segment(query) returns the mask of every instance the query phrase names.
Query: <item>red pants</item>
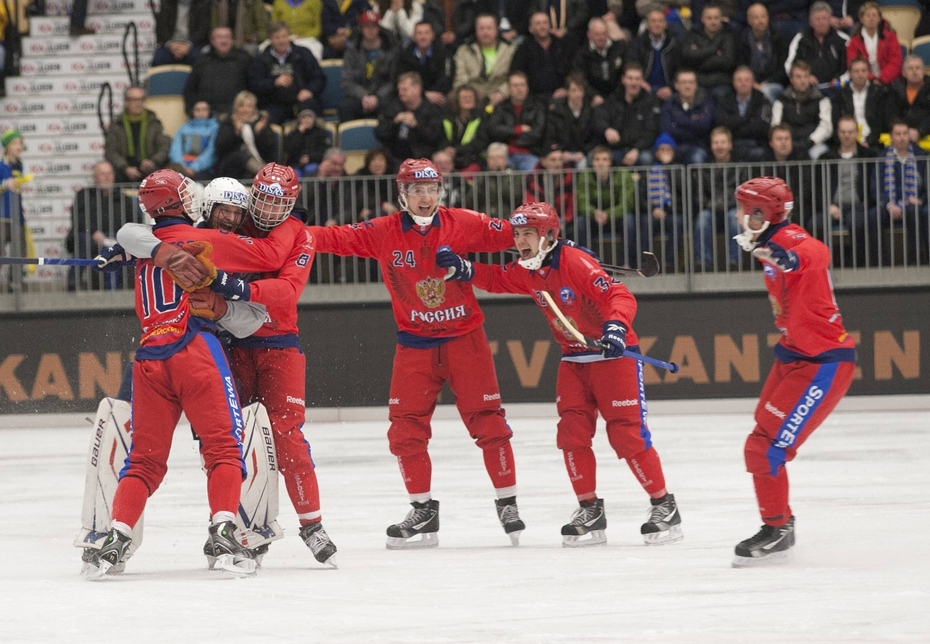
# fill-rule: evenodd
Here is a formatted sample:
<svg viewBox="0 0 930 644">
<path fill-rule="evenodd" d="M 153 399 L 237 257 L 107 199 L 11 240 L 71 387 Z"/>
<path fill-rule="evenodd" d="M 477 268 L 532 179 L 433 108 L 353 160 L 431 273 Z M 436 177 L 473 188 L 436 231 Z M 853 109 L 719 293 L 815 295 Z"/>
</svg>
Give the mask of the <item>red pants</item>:
<svg viewBox="0 0 930 644">
<path fill-rule="evenodd" d="M 646 420 L 646 404 L 641 363 L 629 358 L 620 359 L 585 363 L 561 361 L 559 368 L 557 383 L 557 406 L 559 417 L 557 436 L 557 447 L 562 450 L 569 476 L 576 494 L 582 500 L 596 496 L 596 465 L 592 448 L 592 440 L 595 433 L 598 411 L 604 417 L 609 443 L 620 459 L 624 459 L 639 482 L 651 496 L 665 490 L 664 476 L 658 456 L 651 442 L 651 436 Z"/>
<path fill-rule="evenodd" d="M 500 394 L 493 360 L 483 328 L 479 329 L 434 348 L 420 349 L 397 345 L 394 362 L 389 404 L 390 427 L 388 433 L 390 451 L 397 457 L 408 492 L 413 496 L 430 492 L 431 468 L 427 448 L 431 435 L 431 418 L 444 383 L 448 382 L 455 397 L 457 407 L 471 437 L 483 451 L 486 468 L 495 489 L 512 488 L 516 484 L 511 442 L 512 431 L 506 422 L 504 410 L 500 404 Z"/>
<path fill-rule="evenodd" d="M 784 463 L 793 460 L 798 449 L 833 410 L 850 386 L 855 366 L 852 362 L 827 363 L 821 364 L 803 361 L 786 363 L 776 360 L 765 383 L 755 413 L 756 426 L 746 441 L 744 453 L 747 469 L 753 476 L 761 515 L 764 522 L 771 525 L 783 525 L 792 516 L 788 501 L 788 479 Z"/>
<path fill-rule="evenodd" d="M 245 405 L 260 401 L 267 410 L 272 426 L 279 466 L 290 498 L 302 524 L 318 520 L 321 518 L 319 489 L 309 446 L 302 431 L 305 419 L 305 356 L 299 348 L 236 348 L 232 349 L 230 357 L 232 369 L 239 381 L 241 398 Z"/>
<path fill-rule="evenodd" d="M 210 333 L 200 333 L 184 348 L 166 360 L 143 360 L 134 362 L 133 369 L 132 418 L 132 441 L 127 461 L 120 474 L 120 481 L 113 504 L 112 519 L 133 527 L 144 509 L 146 498 L 155 492 L 164 478 L 173 434 L 182 411 L 197 431 L 201 441 L 201 452 L 208 478 L 208 491 L 212 515 L 219 511 L 235 513 L 238 507 L 241 478 L 244 467 L 241 448 L 242 414 L 233 378 L 220 342 Z M 232 467 L 239 472 L 234 485 L 226 485 L 232 474 Z M 218 474 L 224 483 L 218 486 L 213 474 L 218 470 L 225 470 Z"/>
</svg>

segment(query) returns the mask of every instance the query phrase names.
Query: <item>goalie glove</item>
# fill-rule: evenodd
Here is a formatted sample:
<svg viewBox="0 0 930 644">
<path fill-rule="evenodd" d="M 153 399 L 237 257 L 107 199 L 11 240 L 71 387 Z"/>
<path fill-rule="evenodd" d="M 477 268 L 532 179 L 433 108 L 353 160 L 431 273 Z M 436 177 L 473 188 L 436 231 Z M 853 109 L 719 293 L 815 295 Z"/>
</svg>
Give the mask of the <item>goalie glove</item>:
<svg viewBox="0 0 930 644">
<path fill-rule="evenodd" d="M 183 290 L 190 292 L 210 285 L 217 275 L 217 268 L 210 258 L 212 251 L 212 245 L 205 241 L 193 241 L 180 248 L 165 242 L 158 245 L 153 254 L 153 260 L 155 265 L 167 271 L 171 277 Z"/>
<path fill-rule="evenodd" d="M 773 242 L 769 242 L 765 247 L 757 248 L 751 252 L 756 257 L 771 264 L 783 272 L 792 272 L 798 269 L 800 265 L 800 260 L 795 252 L 788 250 Z"/>
<path fill-rule="evenodd" d="M 249 283 L 244 280 L 233 277 L 225 271 L 218 269 L 216 277 L 210 285 L 210 289 L 225 299 L 233 301 L 249 301 L 251 292 Z"/>
<path fill-rule="evenodd" d="M 93 269 L 104 272 L 111 272 L 119 270 L 121 267 L 120 263 L 132 260 L 134 258 L 124 248 L 117 243 L 102 249 L 94 259 L 96 265 Z"/>
<path fill-rule="evenodd" d="M 220 320 L 227 312 L 228 306 L 226 301 L 222 296 L 208 288 L 203 288 L 189 293 L 188 298 L 191 315 L 214 321 Z"/>
</svg>

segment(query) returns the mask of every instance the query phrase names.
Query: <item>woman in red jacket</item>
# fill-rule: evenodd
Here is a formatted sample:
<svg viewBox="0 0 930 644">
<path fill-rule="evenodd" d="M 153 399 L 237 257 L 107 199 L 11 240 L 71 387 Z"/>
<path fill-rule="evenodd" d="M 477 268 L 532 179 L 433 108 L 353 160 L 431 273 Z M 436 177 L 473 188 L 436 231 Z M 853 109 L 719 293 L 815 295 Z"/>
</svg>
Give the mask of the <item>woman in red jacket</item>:
<svg viewBox="0 0 930 644">
<path fill-rule="evenodd" d="M 870 65 L 870 80 L 887 85 L 901 77 L 903 58 L 901 47 L 896 34 L 887 21 L 883 20 L 879 5 L 873 1 L 866 1 L 859 10 L 859 22 L 847 44 L 847 62 L 859 57 L 867 59 Z"/>
</svg>

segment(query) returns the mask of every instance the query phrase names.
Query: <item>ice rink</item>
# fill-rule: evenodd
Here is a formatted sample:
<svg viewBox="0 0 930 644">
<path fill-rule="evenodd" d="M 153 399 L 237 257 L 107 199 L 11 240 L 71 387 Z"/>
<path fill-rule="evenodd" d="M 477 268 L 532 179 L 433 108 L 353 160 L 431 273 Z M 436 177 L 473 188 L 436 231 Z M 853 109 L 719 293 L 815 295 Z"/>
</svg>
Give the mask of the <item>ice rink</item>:
<svg viewBox="0 0 930 644">
<path fill-rule="evenodd" d="M 600 431 L 594 447 L 599 459 L 599 494 L 607 501 L 608 546 L 583 549 L 562 549 L 559 531 L 577 505 L 554 440 L 555 418 L 508 417 L 513 429 L 521 514 L 527 525 L 520 547 L 512 548 L 499 525 L 481 455 L 458 420 L 436 421 L 431 449 L 434 466 L 433 494 L 441 503 L 440 548 L 432 550 L 389 552 L 384 546 L 386 525 L 401 521 L 409 508 L 394 459 L 387 451 L 386 421 L 307 424 L 322 492 L 324 525 L 337 545 L 339 570 L 321 568 L 297 536 L 297 520 L 281 483 L 281 522 L 288 535 L 273 545 L 257 578 L 235 579 L 207 570 L 201 551 L 207 524 L 205 481 L 187 427 L 178 429 L 166 481 L 147 506 L 144 543 L 122 576 L 91 584 L 80 577 L 80 551 L 71 544 L 78 530 L 90 425 L 85 422 L 70 428 L 0 428 L 0 552 L 4 553 L 0 587 L 0 641 L 84 643 L 329 642 L 930 642 L 930 413 L 896 412 L 890 403 L 888 411 L 836 411 L 808 442 L 789 469 L 798 534 L 793 563 L 769 569 L 732 569 L 730 563 L 734 545 L 760 528 L 750 477 L 744 470 L 742 445 L 752 426 L 751 414 L 654 414 L 649 418 L 654 440 L 683 517 L 684 541 L 673 545 L 647 548 L 638 533 L 649 503 L 624 462 L 618 462 Z"/>
</svg>

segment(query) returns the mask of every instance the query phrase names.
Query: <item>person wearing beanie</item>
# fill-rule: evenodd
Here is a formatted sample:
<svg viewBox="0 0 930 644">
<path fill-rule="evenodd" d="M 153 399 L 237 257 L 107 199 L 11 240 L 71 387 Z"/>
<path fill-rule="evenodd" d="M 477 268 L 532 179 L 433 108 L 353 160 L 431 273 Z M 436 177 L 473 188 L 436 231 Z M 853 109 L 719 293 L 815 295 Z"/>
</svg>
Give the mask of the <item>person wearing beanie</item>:
<svg viewBox="0 0 930 644">
<path fill-rule="evenodd" d="M 300 177 L 306 176 L 315 171 L 323 159 L 324 154 L 331 144 L 330 135 L 321 125 L 314 111 L 310 109 L 304 109 L 298 114 L 297 128 L 286 135 L 284 142 L 285 160 L 286 164 L 294 168 Z"/>
<path fill-rule="evenodd" d="M 675 160 L 678 144 L 668 132 L 661 132 L 657 138 L 654 147 L 654 162 L 648 172 L 640 173 L 639 188 L 641 211 L 634 216 L 625 218 L 628 261 L 634 261 L 642 252 L 657 247 L 656 255 L 665 262 L 664 272 L 674 272 L 678 265 L 679 250 L 682 246 L 683 227 L 684 181 L 679 170 L 673 170 L 668 168 Z"/>
</svg>

